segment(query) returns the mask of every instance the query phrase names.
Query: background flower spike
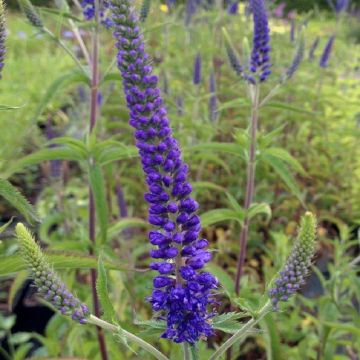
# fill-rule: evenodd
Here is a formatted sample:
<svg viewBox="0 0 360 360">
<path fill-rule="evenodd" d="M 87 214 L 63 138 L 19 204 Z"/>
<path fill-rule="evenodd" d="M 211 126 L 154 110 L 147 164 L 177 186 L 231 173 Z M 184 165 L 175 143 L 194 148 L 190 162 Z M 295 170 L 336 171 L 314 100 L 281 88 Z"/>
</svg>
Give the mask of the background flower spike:
<svg viewBox="0 0 360 360">
<path fill-rule="evenodd" d="M 87 317 L 90 315 L 88 307 L 80 302 L 66 287 L 59 277 L 54 271 L 45 256 L 27 228 L 23 224 L 19 223 L 16 227 L 16 234 L 20 247 L 21 254 L 28 266 L 31 273 L 31 277 L 34 281 L 39 293 L 44 299 L 50 303 L 64 315 L 70 316 L 73 320 L 83 324 L 87 323 Z"/>
<path fill-rule="evenodd" d="M 35 27 L 40 28 L 44 28 L 44 26 L 39 14 L 33 5 L 30 1 L 31 0 L 19 0 L 19 5 L 22 11 L 30 23 Z"/>
<path fill-rule="evenodd" d="M 3 1 L 4 0 L 0 0 L 0 80 L 2 77 L 2 70 L 4 66 L 4 62 L 6 51 L 5 45 L 6 35 L 5 13 L 5 5 Z"/>
<path fill-rule="evenodd" d="M 307 212 L 302 218 L 298 237 L 288 258 L 285 265 L 280 272 L 278 276 L 273 283 L 273 286 L 269 289 L 268 293 L 273 306 L 274 310 L 278 310 L 279 302 L 288 300 L 294 293 L 298 291 L 305 282 L 305 278 L 307 275 L 315 249 L 316 229 L 316 218 L 311 212 Z"/>
</svg>

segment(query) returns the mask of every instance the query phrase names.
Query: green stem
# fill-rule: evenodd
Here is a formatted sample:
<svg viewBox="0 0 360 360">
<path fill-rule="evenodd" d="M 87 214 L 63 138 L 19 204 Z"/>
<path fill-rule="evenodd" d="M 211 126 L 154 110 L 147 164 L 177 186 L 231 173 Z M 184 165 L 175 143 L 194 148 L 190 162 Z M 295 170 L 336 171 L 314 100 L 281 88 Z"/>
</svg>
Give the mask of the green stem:
<svg viewBox="0 0 360 360">
<path fill-rule="evenodd" d="M 88 322 L 110 332 L 115 333 L 120 331 L 123 336 L 130 341 L 135 343 L 159 360 L 170 360 L 154 347 L 142 339 L 131 333 L 125 330 L 120 328 L 120 327 L 109 323 L 93 315 L 89 315 Z"/>
<path fill-rule="evenodd" d="M 183 347 L 184 360 L 191 360 L 190 354 L 189 345 L 188 343 L 183 343 L 182 347 Z"/>
<path fill-rule="evenodd" d="M 217 359 L 227 351 L 230 347 L 243 338 L 247 335 L 249 331 L 261 321 L 268 313 L 272 311 L 272 306 L 269 300 L 259 311 L 257 314 L 257 316 L 248 321 L 248 322 L 231 337 L 221 346 L 217 349 L 213 355 L 208 360 L 213 360 Z"/>
</svg>

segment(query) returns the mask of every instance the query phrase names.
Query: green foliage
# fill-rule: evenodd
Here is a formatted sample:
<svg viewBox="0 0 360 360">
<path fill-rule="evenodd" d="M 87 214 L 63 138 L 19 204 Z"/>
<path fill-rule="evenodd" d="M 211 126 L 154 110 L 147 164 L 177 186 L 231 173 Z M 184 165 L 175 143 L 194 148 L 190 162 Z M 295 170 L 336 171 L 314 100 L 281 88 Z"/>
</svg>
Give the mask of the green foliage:
<svg viewBox="0 0 360 360">
<path fill-rule="evenodd" d="M 40 221 L 35 209 L 33 207 L 21 193 L 8 181 L 0 178 L 0 197 L 3 197 L 25 217 L 27 221 L 31 223 L 35 221 Z"/>
</svg>

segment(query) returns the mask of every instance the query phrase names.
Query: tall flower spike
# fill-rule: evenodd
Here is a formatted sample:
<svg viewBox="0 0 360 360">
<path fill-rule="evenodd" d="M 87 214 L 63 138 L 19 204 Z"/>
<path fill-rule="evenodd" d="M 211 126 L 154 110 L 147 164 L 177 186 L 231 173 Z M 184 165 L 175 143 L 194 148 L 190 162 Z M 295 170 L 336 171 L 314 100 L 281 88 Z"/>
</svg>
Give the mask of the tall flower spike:
<svg viewBox="0 0 360 360">
<path fill-rule="evenodd" d="M 350 0 L 337 0 L 335 6 L 335 10 L 338 15 L 344 11 L 346 11 L 349 6 Z"/>
<path fill-rule="evenodd" d="M 210 79 L 209 83 L 210 83 L 209 89 L 210 93 L 209 104 L 209 118 L 211 122 L 215 122 L 217 119 L 218 115 L 217 104 L 216 85 L 216 80 L 214 71 L 212 71 L 210 75 Z"/>
<path fill-rule="evenodd" d="M 291 64 L 282 77 L 281 82 L 282 82 L 289 79 L 295 74 L 299 67 L 304 57 L 305 45 L 304 37 L 303 37 L 301 33 L 301 37 L 297 46 L 293 60 Z"/>
<path fill-rule="evenodd" d="M 49 302 L 64 315 L 69 315 L 74 320 L 84 325 L 87 321 L 87 317 L 89 313 L 88 307 L 80 302 L 66 287 L 59 277 L 54 271 L 39 247 L 36 243 L 32 236 L 22 223 L 16 225 L 16 234 L 20 247 L 22 257 L 27 264 L 39 293 L 45 300 Z"/>
<path fill-rule="evenodd" d="M 319 61 L 319 66 L 323 68 L 325 68 L 329 65 L 328 64 L 333 46 L 335 38 L 335 37 L 333 34 L 328 40 L 326 44 L 322 54 Z"/>
<path fill-rule="evenodd" d="M 195 58 L 193 70 L 193 81 L 194 85 L 199 85 L 201 81 L 202 63 L 200 54 L 197 54 Z"/>
<path fill-rule="evenodd" d="M 268 22 L 268 17 L 266 8 L 264 0 L 250 0 L 251 7 L 253 14 L 254 29 L 253 42 L 253 47 L 251 57 L 250 66 L 250 70 L 253 74 L 257 73 L 260 81 L 261 82 L 265 81 L 271 73 L 270 68 L 271 67 L 269 54 L 270 52 L 270 32 Z"/>
<path fill-rule="evenodd" d="M 308 212 L 302 218 L 298 238 L 287 260 L 285 265 L 274 282 L 274 286 L 269 289 L 269 295 L 275 311 L 278 309 L 279 302 L 288 300 L 305 282 L 314 252 L 316 235 L 316 218 L 312 213 Z"/>
<path fill-rule="evenodd" d="M 160 273 L 153 280 L 153 293 L 148 299 L 154 311 L 159 312 L 159 318 L 167 320 L 167 328 L 161 336 L 178 343 L 185 342 L 193 344 L 202 337 L 211 335 L 213 331 L 209 321 L 210 315 L 206 309 L 211 302 L 211 290 L 217 286 L 217 280 L 209 273 L 200 271 L 211 258 L 211 254 L 205 250 L 208 244 L 207 240 L 198 238 L 201 230 L 200 217 L 196 214 L 199 204 L 189 196 L 193 190 L 187 179 L 188 166 L 182 161 L 178 142 L 174 139 L 158 85 L 158 78 L 152 74 L 149 55 L 145 51 L 143 36 L 140 31 L 138 18 L 129 0 L 112 0 L 112 6 L 114 29 L 114 35 L 117 41 L 116 45 L 118 49 L 117 62 L 123 78 L 123 85 L 130 114 L 130 125 L 135 128 L 136 145 L 139 152 L 149 191 L 145 194 L 145 198 L 150 205 L 149 212 L 149 221 L 156 229 L 149 233 L 150 243 L 158 248 L 150 251 L 151 257 L 160 261 L 151 263 L 150 268 Z"/>
<path fill-rule="evenodd" d="M 43 23 L 37 11 L 33 5 L 32 4 L 30 0 L 19 0 L 19 4 L 22 11 L 30 23 L 35 27 L 40 28 L 40 29 L 44 27 Z"/>
<path fill-rule="evenodd" d="M 6 35 L 5 13 L 5 6 L 3 2 L 3 0 L 0 0 L 0 80 L 2 77 L 2 70 L 4 66 L 4 62 L 6 51 L 5 45 Z"/>
<path fill-rule="evenodd" d="M 309 53 L 309 60 L 311 61 L 315 59 L 315 52 L 319 44 L 319 39 L 320 41 L 319 37 L 316 37 L 310 48 Z"/>
</svg>

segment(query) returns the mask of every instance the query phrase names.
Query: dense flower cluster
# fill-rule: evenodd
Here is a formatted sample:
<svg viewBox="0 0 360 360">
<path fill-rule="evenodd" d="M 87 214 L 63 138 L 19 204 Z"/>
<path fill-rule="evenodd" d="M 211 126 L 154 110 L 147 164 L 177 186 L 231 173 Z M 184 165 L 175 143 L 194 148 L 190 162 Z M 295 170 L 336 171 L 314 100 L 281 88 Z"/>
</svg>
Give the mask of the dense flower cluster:
<svg viewBox="0 0 360 360">
<path fill-rule="evenodd" d="M 282 81 L 289 79 L 295 74 L 299 67 L 304 57 L 305 47 L 305 43 L 303 37 L 301 37 L 291 64 L 286 71 L 283 77 L 282 76 Z"/>
<path fill-rule="evenodd" d="M 320 37 L 316 37 L 311 46 L 309 52 L 309 60 L 311 61 L 315 59 L 315 52 L 319 44 L 320 39 L 318 38 Z"/>
<path fill-rule="evenodd" d="M 0 80 L 2 76 L 2 70 L 4 66 L 4 60 L 6 52 L 5 45 L 6 34 L 5 19 L 5 10 L 3 0 L 0 0 Z"/>
<path fill-rule="evenodd" d="M 319 63 L 320 67 L 325 68 L 329 65 L 328 64 L 333 46 L 335 40 L 335 36 L 333 34 L 328 40 L 325 46 L 322 54 L 320 58 Z"/>
<path fill-rule="evenodd" d="M 215 73 L 212 71 L 210 75 L 210 84 L 209 89 L 210 93 L 209 104 L 209 118 L 211 122 L 215 122 L 218 116 L 217 102 L 216 87 L 216 82 Z"/>
<path fill-rule="evenodd" d="M 100 21 L 107 29 L 111 28 L 113 24 L 112 23 L 111 19 L 107 16 L 106 12 L 109 7 L 109 1 L 105 0 L 100 0 L 100 11 L 99 15 L 100 17 Z M 81 5 L 83 10 L 83 14 L 86 20 L 90 20 L 94 19 L 95 15 L 95 0 L 82 0 Z"/>
<path fill-rule="evenodd" d="M 87 316 L 89 315 L 89 311 L 88 307 L 80 302 L 66 287 L 56 273 L 55 273 L 33 238 L 22 224 L 17 224 L 16 229 L 16 233 L 20 246 L 22 257 L 28 265 L 31 271 L 31 275 L 40 294 L 43 298 L 49 302 L 64 315 L 69 315 L 74 320 L 84 325 L 87 321 Z"/>
<path fill-rule="evenodd" d="M 202 64 L 201 55 L 199 54 L 197 54 L 195 58 L 193 72 L 193 81 L 194 85 L 199 85 L 201 81 L 202 69 Z"/>
<path fill-rule="evenodd" d="M 349 6 L 350 0 L 337 0 L 335 6 L 335 10 L 338 14 L 344 11 L 346 11 Z"/>
<path fill-rule="evenodd" d="M 239 7 L 239 2 L 237 0 L 235 1 L 230 3 L 228 6 L 227 10 L 230 15 L 236 15 L 238 13 Z"/>
<path fill-rule="evenodd" d="M 316 219 L 312 213 L 308 212 L 302 219 L 298 238 L 285 265 L 274 283 L 274 286 L 269 291 L 269 295 L 275 310 L 277 310 L 280 301 L 286 301 L 304 284 L 314 252 L 316 223 Z"/>
<path fill-rule="evenodd" d="M 260 82 L 264 82 L 271 73 L 270 68 L 271 67 L 269 54 L 270 50 L 270 32 L 268 22 L 268 18 L 267 11 L 265 5 L 264 0 L 250 0 L 251 7 L 253 14 L 254 25 L 253 46 L 251 57 L 250 66 L 250 70 L 253 74 L 258 73 Z"/>
<path fill-rule="evenodd" d="M 217 281 L 211 274 L 199 271 L 211 258 L 211 254 L 205 249 L 208 245 L 208 240 L 198 238 L 201 230 L 200 219 L 196 214 L 199 204 L 189 196 L 193 190 L 187 179 L 188 166 L 182 162 L 178 143 L 173 137 L 158 86 L 158 78 L 153 75 L 149 56 L 144 50 L 144 41 L 138 25 L 139 21 L 129 0 L 113 0 L 111 6 L 113 15 L 114 31 L 118 49 L 117 62 L 123 78 L 123 85 L 130 114 L 130 125 L 135 128 L 136 145 L 139 152 L 149 191 L 145 194 L 145 198 L 150 205 L 149 212 L 149 222 L 158 229 L 149 233 L 149 239 L 152 245 L 157 246 L 150 254 L 152 258 L 161 260 L 151 264 L 150 268 L 159 272 L 153 281 L 154 290 L 149 299 L 154 311 L 159 312 L 159 318 L 165 318 L 168 327 L 162 336 L 177 342 L 195 343 L 200 337 L 212 335 L 212 328 L 209 322 L 210 315 L 207 311 L 207 306 L 212 302 L 210 292 L 217 285 Z"/>
<path fill-rule="evenodd" d="M 28 20 L 33 26 L 38 28 L 40 29 L 44 27 L 43 23 L 37 11 L 30 1 L 28 0 L 19 0 L 19 4 L 22 11 Z"/>
</svg>

